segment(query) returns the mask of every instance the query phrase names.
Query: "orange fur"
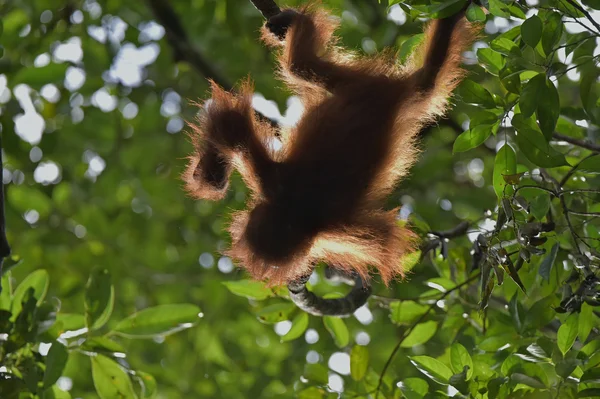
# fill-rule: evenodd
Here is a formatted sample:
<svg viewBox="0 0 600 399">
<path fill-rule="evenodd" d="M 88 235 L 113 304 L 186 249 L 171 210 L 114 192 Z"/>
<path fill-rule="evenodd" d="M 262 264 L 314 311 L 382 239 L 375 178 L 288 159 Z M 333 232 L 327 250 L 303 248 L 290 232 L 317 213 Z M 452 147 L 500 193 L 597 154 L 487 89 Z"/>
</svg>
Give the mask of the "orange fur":
<svg viewBox="0 0 600 399">
<path fill-rule="evenodd" d="M 218 199 L 224 195 L 231 167 L 236 167 L 253 193 L 247 210 L 234 214 L 231 226 L 232 246 L 227 253 L 249 271 L 254 278 L 267 280 L 272 284 L 283 284 L 310 273 L 317 261 L 325 261 L 335 267 L 356 272 L 366 279 L 371 269 L 377 270 L 386 284 L 405 273 L 401 258 L 416 247 L 415 234 L 395 223 L 397 211 L 383 211 L 384 200 L 416 159 L 415 139 L 422 126 L 445 112 L 449 97 L 463 75 L 460 65 L 461 53 L 475 40 L 477 28 L 459 16 L 432 22 L 426 30 L 424 42 L 405 66 L 396 65 L 389 51 L 373 57 L 360 57 L 338 48 L 333 33 L 338 24 L 325 11 L 313 5 L 297 11 L 285 11 L 269 20 L 270 25 L 292 20 L 283 41 L 263 27 L 262 38 L 268 44 L 282 48 L 279 57 L 279 76 L 301 96 L 305 109 L 304 117 L 289 133 L 283 149 L 278 154 L 268 150 L 267 141 L 275 135 L 270 125 L 255 119 L 251 105 L 252 85 L 247 80 L 236 94 L 227 93 L 212 83 L 212 98 L 205 106 L 205 113 L 192 128 L 192 140 L 196 149 L 183 176 L 188 192 L 197 198 Z M 424 53 L 424 64 L 420 66 L 417 57 Z"/>
</svg>

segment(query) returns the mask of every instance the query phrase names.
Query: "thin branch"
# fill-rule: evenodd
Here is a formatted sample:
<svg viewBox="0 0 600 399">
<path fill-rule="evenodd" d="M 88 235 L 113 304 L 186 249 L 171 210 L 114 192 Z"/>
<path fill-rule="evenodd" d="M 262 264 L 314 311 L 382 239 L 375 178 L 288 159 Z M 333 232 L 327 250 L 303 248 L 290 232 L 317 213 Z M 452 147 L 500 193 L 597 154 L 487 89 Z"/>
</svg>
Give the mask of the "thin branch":
<svg viewBox="0 0 600 399">
<path fill-rule="evenodd" d="M 569 209 L 567 209 L 568 212 L 575 215 L 584 216 L 600 216 L 600 212 L 581 212 Z"/>
<path fill-rule="evenodd" d="M 600 55 L 597 55 L 582 62 L 578 64 L 572 66 L 566 69 L 559 74 L 555 75 L 557 80 L 566 74 L 567 72 L 580 67 L 583 65 L 593 61 L 596 61 L 600 56 Z"/>
<path fill-rule="evenodd" d="M 226 78 L 221 75 L 218 71 L 204 56 L 198 49 L 193 46 L 179 18 L 168 0 L 146 0 L 149 6 L 156 19 L 165 29 L 167 40 L 173 50 L 175 60 L 180 61 L 182 60 L 187 62 L 202 75 L 214 81 L 226 90 L 231 90 L 233 86 Z"/>
<path fill-rule="evenodd" d="M 559 196 L 561 196 L 565 194 L 584 193 L 589 193 L 600 194 L 600 190 L 596 189 L 566 189 L 560 192 L 559 191 Z"/>
<path fill-rule="evenodd" d="M 581 249 L 579 246 L 579 241 L 581 240 L 579 236 L 575 231 L 570 219 L 569 210 L 568 210 L 564 196 L 560 196 L 560 201 L 568 227 L 573 239 L 576 248 L 579 254 L 582 254 Z"/>
<path fill-rule="evenodd" d="M 589 21 L 594 25 L 600 34 L 600 24 L 599 24 L 591 17 L 590 13 L 586 10 L 574 0 L 565 0 L 575 8 L 584 14 Z"/>
<path fill-rule="evenodd" d="M 273 0 L 250 0 L 253 5 L 261 12 L 266 20 L 280 13 L 282 11 Z"/>
<path fill-rule="evenodd" d="M 599 155 L 597 154 L 592 154 L 587 156 L 582 159 L 570 169 L 567 173 L 559 183 L 559 186 L 562 188 L 566 183 L 570 177 L 574 174 L 582 162 L 594 156 Z"/>
<path fill-rule="evenodd" d="M 530 188 L 537 189 L 548 192 L 549 193 L 556 197 L 560 196 L 559 195 L 555 190 L 549 189 L 541 186 L 533 185 L 523 185 L 516 188 L 513 194 L 513 198 L 515 197 L 518 192 L 522 189 Z"/>
<path fill-rule="evenodd" d="M 410 334 L 429 314 L 437 305 L 437 301 L 430 305 L 426 312 L 418 319 L 404 332 L 389 356 L 384 366 L 380 375 L 377 387 L 375 391 L 375 398 L 377 398 L 386 372 L 390 365 L 394 357 L 399 350 L 403 342 Z M 438 300 L 442 300 L 453 292 L 458 290 L 464 286 L 479 278 L 480 273 L 478 272 L 463 282 L 445 292 Z"/>
<path fill-rule="evenodd" d="M 466 221 L 463 221 L 453 228 L 449 230 L 436 232 L 437 231 L 433 231 L 429 234 L 432 234 L 441 238 L 448 238 L 446 239 L 458 237 L 464 235 L 468 230 L 470 223 Z"/>
<path fill-rule="evenodd" d="M 212 80 L 228 91 L 232 90 L 233 84 L 216 69 L 197 48 L 193 46 L 179 18 L 170 4 L 167 0 L 146 0 L 156 19 L 165 29 L 167 40 L 173 51 L 175 60 L 188 62 L 198 73 L 208 79 Z M 269 122 L 275 128 L 279 127 L 278 122 L 265 116 L 257 111 L 255 111 L 255 115 L 261 120 Z M 256 2 L 261 4 L 274 3 L 271 1 L 264 0 Z M 262 12 L 266 15 L 262 8 L 255 4 Z"/>
<path fill-rule="evenodd" d="M 597 153 L 600 153 L 600 144 L 593 143 L 591 142 L 573 138 L 556 132 L 552 135 L 554 139 L 567 142 L 574 145 L 584 148 Z"/>
</svg>

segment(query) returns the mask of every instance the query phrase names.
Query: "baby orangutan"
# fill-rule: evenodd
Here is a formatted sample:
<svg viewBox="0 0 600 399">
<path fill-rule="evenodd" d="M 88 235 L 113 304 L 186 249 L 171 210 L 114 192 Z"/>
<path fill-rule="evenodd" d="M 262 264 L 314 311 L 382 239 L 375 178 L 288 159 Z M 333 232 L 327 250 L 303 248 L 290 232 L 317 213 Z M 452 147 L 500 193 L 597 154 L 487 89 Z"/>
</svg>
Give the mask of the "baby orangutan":
<svg viewBox="0 0 600 399">
<path fill-rule="evenodd" d="M 336 47 L 333 34 L 337 23 L 319 7 L 309 6 L 298 10 L 287 9 L 268 20 L 262 31 L 263 40 L 269 45 L 282 47 L 278 57 L 281 79 L 301 97 L 305 110 L 299 124 L 282 136 L 283 148 L 273 152 L 268 144 L 276 135 L 271 125 L 255 118 L 251 104 L 253 86 L 248 81 L 242 84 L 237 94 L 230 94 L 212 82 L 212 95 L 191 134 L 195 151 L 183 176 L 188 191 L 194 198 L 216 200 L 225 196 L 232 167 L 237 169 L 252 192 L 247 209 L 234 214 L 231 226 L 232 245 L 227 254 L 248 270 L 253 277 L 278 286 L 308 275 L 319 260 L 349 273 L 354 272 L 367 280 L 371 266 L 379 273 L 386 284 L 394 277 L 403 275 L 402 256 L 415 249 L 415 234 L 396 222 L 397 210 L 383 210 L 384 200 L 416 159 L 415 138 L 422 127 L 444 113 L 449 97 L 463 75 L 460 65 L 461 54 L 475 39 L 477 29 L 466 21 L 462 14 L 433 22 L 428 26 L 423 43 L 406 66 L 397 66 L 392 52 L 366 57 L 357 57 Z"/>
</svg>

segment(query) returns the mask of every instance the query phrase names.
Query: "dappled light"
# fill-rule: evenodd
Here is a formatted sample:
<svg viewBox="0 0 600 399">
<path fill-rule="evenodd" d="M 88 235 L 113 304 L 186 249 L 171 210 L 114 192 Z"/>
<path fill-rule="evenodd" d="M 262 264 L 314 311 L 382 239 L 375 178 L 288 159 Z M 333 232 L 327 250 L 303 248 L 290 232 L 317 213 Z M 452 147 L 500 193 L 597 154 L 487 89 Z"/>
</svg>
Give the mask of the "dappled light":
<svg viewBox="0 0 600 399">
<path fill-rule="evenodd" d="M 404 397 L 535 398 L 599 397 L 600 319 L 600 4 L 593 0 L 465 1 L 321 0 L 332 16 L 318 21 L 320 40 L 339 22 L 338 39 L 314 47 L 316 61 L 304 53 L 294 65 L 290 50 L 275 61 L 281 37 L 271 31 L 270 50 L 260 43 L 260 29 L 267 20 L 266 0 L 104 1 L 7 0 L 0 5 L 0 124 L 3 195 L 1 200 L 0 263 L 0 398 L 226 398 L 375 399 Z M 442 78 L 423 83 L 426 67 L 423 28 L 431 20 L 448 21 L 459 13 L 482 32 L 471 40 L 451 31 L 453 60 L 465 73 L 440 67 L 447 80 L 434 99 L 423 100 Z M 231 155 L 223 156 L 223 144 L 202 132 L 226 102 L 245 105 L 269 163 L 260 165 L 247 142 L 231 144 Z M 398 86 L 399 95 L 376 94 L 351 82 L 337 87 L 319 67 L 333 59 L 345 67 L 357 64 L 362 77 L 383 76 L 387 83 L 414 73 L 414 85 Z M 408 105 L 382 129 L 410 130 L 410 139 L 382 144 L 379 158 L 366 162 L 379 128 L 372 122 L 393 101 Z M 315 143 L 285 165 L 303 130 L 297 126 L 318 120 L 324 126 Z M 357 89 L 364 93 L 360 108 L 344 96 L 334 122 L 325 117 L 329 99 Z M 312 229 L 337 212 L 358 209 L 348 224 L 343 214 L 327 229 Z M 252 224 L 250 211 L 263 203 L 270 219 Z M 232 118 L 221 124 L 219 134 L 243 135 Z M 371 176 L 377 181 L 351 206 L 355 193 L 345 187 L 366 187 Z M 355 137 L 336 135 L 344 124 L 362 127 Z M 313 179 L 284 172 L 300 162 Z M 275 1 L 280 8 L 305 6 L 304 0 Z M 325 311 L 330 304 L 351 303 L 353 307 Z M 213 169 L 199 170 L 202 161 L 212 161 Z M 363 301 L 351 302 L 358 291 L 364 293 Z M 332 45 L 349 50 L 342 56 Z"/>
</svg>

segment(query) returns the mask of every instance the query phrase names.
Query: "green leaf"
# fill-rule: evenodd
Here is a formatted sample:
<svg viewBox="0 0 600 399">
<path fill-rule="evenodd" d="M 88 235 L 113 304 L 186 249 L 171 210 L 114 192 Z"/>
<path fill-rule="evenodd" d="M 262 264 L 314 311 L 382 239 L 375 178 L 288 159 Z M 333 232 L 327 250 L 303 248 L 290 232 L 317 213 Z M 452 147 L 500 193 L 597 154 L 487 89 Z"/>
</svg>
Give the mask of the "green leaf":
<svg viewBox="0 0 600 399">
<path fill-rule="evenodd" d="M 595 367 L 585 371 L 581 377 L 580 379 L 580 383 L 593 384 L 600 384 L 600 369 L 599 367 Z"/>
<path fill-rule="evenodd" d="M 552 248 L 550 252 L 543 260 L 540 265 L 538 273 L 543 279 L 549 282 L 550 277 L 550 273 L 555 262 L 559 247 L 559 243 L 555 243 Z"/>
<path fill-rule="evenodd" d="M 582 0 L 582 3 L 587 6 L 594 9 L 599 10 L 600 10 L 600 0 Z"/>
<path fill-rule="evenodd" d="M 533 388 L 542 389 L 547 387 L 538 379 L 534 377 L 531 377 L 521 373 L 513 373 L 510 377 L 511 381 L 529 386 Z"/>
<path fill-rule="evenodd" d="M 130 379 L 126 372 L 121 368 L 117 362 L 103 355 L 91 356 L 92 374 L 94 385 L 98 394 L 101 399 L 137 399 Z"/>
<path fill-rule="evenodd" d="M 556 8 L 557 8 L 565 14 L 565 15 L 575 19 L 581 18 L 585 18 L 585 14 L 576 6 L 573 4 L 577 4 L 577 2 L 571 3 L 567 1 L 558 1 L 556 4 Z"/>
<path fill-rule="evenodd" d="M 410 253 L 406 255 L 403 255 L 400 260 L 400 263 L 405 271 L 407 272 L 411 270 L 418 264 L 421 259 L 421 252 L 422 251 L 418 250 Z"/>
<path fill-rule="evenodd" d="M 428 8 L 428 12 L 431 18 L 439 19 L 444 18 L 450 17 L 458 12 L 463 8 L 465 1 L 463 0 L 446 0 L 441 3 L 432 5 Z"/>
<path fill-rule="evenodd" d="M 307 363 L 305 366 L 303 375 L 307 380 L 323 385 L 328 385 L 328 371 L 327 367 L 322 364 L 318 363 L 311 364 Z"/>
<path fill-rule="evenodd" d="M 542 20 L 536 15 L 533 15 L 524 22 L 521 27 L 521 32 L 523 41 L 528 45 L 533 48 L 535 48 L 539 42 L 542 36 L 543 26 Z"/>
<path fill-rule="evenodd" d="M 401 348 L 410 348 L 417 345 L 421 345 L 425 343 L 431 339 L 435 334 L 437 330 L 437 321 L 428 321 L 423 323 L 417 324 L 407 337 L 403 341 L 401 344 Z"/>
<path fill-rule="evenodd" d="M 593 311 L 593 307 L 584 302 L 582 305 L 579 315 L 578 332 L 579 339 L 583 344 L 586 341 L 593 327 L 597 324 L 597 320 L 595 315 Z"/>
<path fill-rule="evenodd" d="M 438 383 L 447 385 L 449 380 L 452 375 L 452 371 L 445 364 L 434 358 L 427 356 L 414 356 L 409 358 L 412 364 L 427 376 Z"/>
<path fill-rule="evenodd" d="M 469 380 L 472 376 L 474 371 L 472 358 L 464 346 L 459 343 L 454 343 L 451 347 L 450 354 L 450 358 L 452 371 L 456 374 L 461 373 L 464 369 L 466 365 L 468 368 L 466 376 L 466 380 Z"/>
<path fill-rule="evenodd" d="M 587 388 L 589 389 L 584 389 L 578 392 L 577 394 L 577 398 L 596 398 L 600 397 L 600 388 Z"/>
<path fill-rule="evenodd" d="M 509 55 L 516 56 L 520 56 L 521 52 L 519 48 L 515 42 L 506 38 L 502 37 L 498 37 L 490 43 L 490 47 L 494 50 L 502 54 L 509 56 Z"/>
<path fill-rule="evenodd" d="M 518 295 L 516 291 L 509 302 L 509 313 L 513 321 L 516 331 L 520 333 L 523 329 L 524 320 L 525 316 L 525 312 L 521 304 L 518 299 Z"/>
<path fill-rule="evenodd" d="M 460 134 L 456 139 L 453 146 L 453 151 L 454 153 L 467 151 L 480 145 L 491 135 L 493 127 L 489 125 L 479 125 Z"/>
<path fill-rule="evenodd" d="M 500 72 L 499 75 L 502 85 L 510 92 L 516 94 L 521 94 L 521 80 L 520 73 L 522 72 L 522 68 L 514 59 L 510 59 L 505 66 Z"/>
<path fill-rule="evenodd" d="M 309 323 L 309 318 L 308 313 L 302 312 L 293 319 L 291 328 L 281 339 L 282 342 L 286 342 L 297 339 L 305 332 L 308 327 Z"/>
<path fill-rule="evenodd" d="M 549 55 L 559 41 L 562 35 L 563 31 L 562 15 L 556 12 L 548 13 L 544 19 L 544 26 L 542 36 L 542 47 L 546 55 Z"/>
<path fill-rule="evenodd" d="M 147 373 L 140 371 L 136 371 L 136 375 L 141 383 L 142 389 L 142 393 L 141 397 L 144 399 L 154 398 L 158 394 L 157 384 L 155 378 L 151 375 Z"/>
<path fill-rule="evenodd" d="M 504 57 L 499 53 L 489 48 L 480 48 L 477 52 L 477 56 L 479 61 L 483 64 L 484 68 L 492 74 L 497 76 L 502 68 L 504 67 Z"/>
<path fill-rule="evenodd" d="M 78 314 L 62 313 L 57 314 L 57 322 L 61 322 L 62 324 L 63 331 L 71 331 L 80 329 L 85 327 L 85 316 Z"/>
<path fill-rule="evenodd" d="M 506 259 L 506 263 L 503 265 L 509 276 L 518 286 L 521 290 L 522 292 L 526 294 L 526 289 L 518 273 L 518 272 L 509 256 Z"/>
<path fill-rule="evenodd" d="M 58 386 L 54 385 L 53 386 L 45 390 L 44 391 L 42 396 L 41 399 L 71 399 L 71 397 L 70 393 L 62 390 L 58 387 Z"/>
<path fill-rule="evenodd" d="M 57 64 L 55 63 L 51 63 L 42 67 L 33 67 L 21 68 L 11 81 L 12 86 L 19 84 L 26 84 L 36 90 L 40 90 L 43 85 L 50 84 L 54 84 L 61 86 L 64 80 L 67 69 L 69 65 L 66 63 Z"/>
<path fill-rule="evenodd" d="M 564 155 L 552 148 L 541 133 L 534 128 L 531 128 L 521 114 L 515 114 L 512 121 L 513 125 L 517 130 L 516 138 L 520 149 L 529 161 L 540 167 L 549 168 L 568 165 Z"/>
<path fill-rule="evenodd" d="M 476 104 L 480 104 L 487 108 L 494 108 L 496 105 L 493 96 L 489 92 L 489 91 L 479 84 L 471 80 L 466 80 L 459 86 L 458 93 L 464 102 L 469 103 Z"/>
<path fill-rule="evenodd" d="M 564 379 L 567 379 L 573 372 L 581 363 L 578 359 L 570 358 L 566 358 L 556 363 L 555 369 L 556 373 Z"/>
<path fill-rule="evenodd" d="M 61 377 L 69 356 L 69 354 L 66 347 L 58 342 L 53 342 L 47 355 L 45 364 L 46 366 L 43 379 L 43 388 L 49 388 Z"/>
<path fill-rule="evenodd" d="M 534 77 L 530 79 L 523 89 L 521 95 L 519 99 L 519 105 L 522 115 L 527 118 L 534 114 L 538 107 L 538 102 L 540 99 L 540 95 L 544 90 L 546 78 L 545 74 L 539 74 Z"/>
<path fill-rule="evenodd" d="M 91 273 L 86 286 L 85 297 L 84 302 L 86 327 L 92 330 L 96 330 L 102 327 L 109 319 L 112 313 L 114 305 L 114 288 L 111 282 L 111 276 L 107 269 L 95 269 Z"/>
<path fill-rule="evenodd" d="M 99 336 L 97 337 L 91 337 L 85 340 L 85 341 L 82 345 L 82 349 L 87 350 L 93 352 L 106 352 L 107 354 L 120 353 L 125 353 L 125 349 L 118 343 L 105 336 Z"/>
<path fill-rule="evenodd" d="M 11 281 L 10 273 L 7 273 L 1 276 L 0 282 L 0 286 L 2 289 L 0 292 L 0 310 L 6 310 L 10 311 L 12 304 L 12 297 L 11 299 L 12 294 Z"/>
<path fill-rule="evenodd" d="M 350 364 L 351 376 L 353 380 L 358 381 L 362 380 L 365 376 L 368 368 L 369 362 L 369 355 L 368 348 L 365 346 L 356 345 L 351 349 L 350 360 Z"/>
<path fill-rule="evenodd" d="M 420 378 L 410 377 L 412 378 L 407 378 L 402 381 L 400 388 L 404 396 L 408 399 L 421 399 L 428 393 L 429 389 L 429 384 L 424 380 Z"/>
<path fill-rule="evenodd" d="M 323 321 L 326 328 L 334 339 L 337 346 L 341 348 L 345 347 L 349 344 L 350 340 L 350 335 L 347 327 L 345 323 L 341 318 L 330 316 L 324 316 Z"/>
<path fill-rule="evenodd" d="M 36 298 L 38 307 L 43 301 L 47 292 L 49 284 L 49 276 L 47 270 L 41 269 L 33 272 L 26 277 L 18 286 L 15 290 L 12 303 L 12 308 L 11 312 L 13 315 L 13 319 L 17 317 L 22 308 L 22 302 L 25 297 L 25 295 L 30 288 L 33 288 L 33 296 Z"/>
<path fill-rule="evenodd" d="M 577 337 L 578 333 L 578 314 L 574 313 L 574 314 L 569 315 L 565 323 L 561 325 L 558 331 L 557 336 L 557 344 L 563 356 L 567 353 L 574 343 Z"/>
<path fill-rule="evenodd" d="M 510 176 L 516 174 L 517 168 L 516 154 L 513 148 L 508 144 L 504 144 L 497 153 L 495 158 L 493 174 L 493 185 L 497 196 L 500 200 L 505 195 L 511 195 L 513 190 L 512 188 L 508 189 L 506 188 L 508 184 L 504 176 Z"/>
<path fill-rule="evenodd" d="M 546 139 L 546 142 L 550 140 L 555 129 L 560 113 L 560 101 L 558 92 L 555 86 L 549 79 L 545 78 L 543 88 L 538 94 L 537 110 L 536 114 L 540 128 Z"/>
<path fill-rule="evenodd" d="M 533 216 L 540 221 L 546 216 L 550 208 L 551 199 L 549 193 L 545 192 L 538 191 L 537 195 L 529 202 L 530 206 L 530 211 Z"/>
<path fill-rule="evenodd" d="M 235 281 L 222 282 L 229 290 L 231 292 L 236 295 L 246 297 L 250 299 L 259 300 L 263 300 L 271 296 L 272 296 L 272 292 L 264 286 L 264 284 L 260 282 L 251 280 L 241 280 Z"/>
<path fill-rule="evenodd" d="M 288 319 L 290 314 L 296 309 L 295 303 L 287 302 L 283 302 L 267 306 L 258 311 L 256 315 L 260 321 L 269 324 L 280 322 Z"/>
<path fill-rule="evenodd" d="M 417 47 L 421 44 L 424 38 L 424 34 L 420 33 L 422 34 L 417 34 L 412 36 L 401 44 L 400 48 L 399 55 L 398 55 L 401 62 L 405 63 L 414 52 Z"/>
<path fill-rule="evenodd" d="M 119 335 L 130 338 L 149 338 L 157 336 L 165 336 L 192 327 L 198 320 L 200 316 L 200 307 L 190 304 L 168 304 L 153 307 L 142 310 L 134 314 L 119 322 L 112 332 Z"/>
<path fill-rule="evenodd" d="M 500 0 L 489 0 L 489 10 L 492 15 L 505 18 L 510 18 L 510 13 L 509 15 L 508 7 Z"/>
<path fill-rule="evenodd" d="M 526 328 L 538 330 L 545 326 L 553 320 L 556 314 L 553 308 L 557 302 L 557 298 L 552 295 L 541 299 L 535 303 L 533 305 L 525 315 L 525 324 Z"/>
<path fill-rule="evenodd" d="M 474 128 L 479 125 L 495 125 L 499 121 L 499 117 L 495 113 L 485 110 L 474 110 L 469 116 L 470 119 L 469 124 L 469 128 Z"/>
<path fill-rule="evenodd" d="M 395 301 L 390 304 L 390 318 L 393 323 L 398 324 L 406 324 L 411 323 L 424 314 L 428 310 L 428 306 L 424 305 L 411 301 Z"/>
<path fill-rule="evenodd" d="M 583 160 L 579 165 L 577 169 L 581 172 L 585 173 L 596 174 L 600 174 L 600 156 L 596 155 L 594 156 L 593 156 Z"/>
<path fill-rule="evenodd" d="M 466 17 L 468 21 L 473 22 L 483 22 L 487 19 L 486 18 L 484 11 L 480 7 L 473 3 L 471 3 L 468 7 L 466 11 Z"/>
<path fill-rule="evenodd" d="M 315 386 L 311 386 L 299 392 L 297 398 L 300 399 L 321 399 L 325 398 L 325 392 L 323 388 L 319 388 Z"/>
</svg>

